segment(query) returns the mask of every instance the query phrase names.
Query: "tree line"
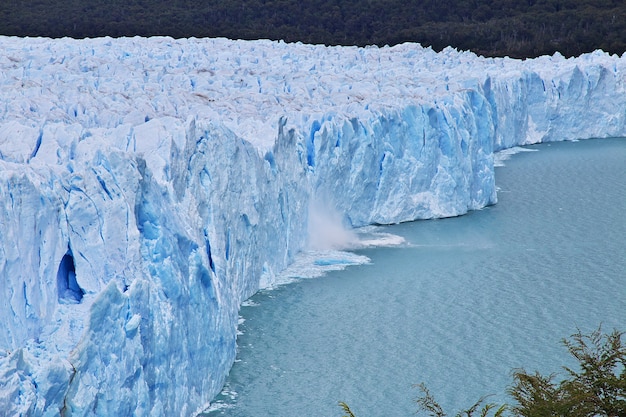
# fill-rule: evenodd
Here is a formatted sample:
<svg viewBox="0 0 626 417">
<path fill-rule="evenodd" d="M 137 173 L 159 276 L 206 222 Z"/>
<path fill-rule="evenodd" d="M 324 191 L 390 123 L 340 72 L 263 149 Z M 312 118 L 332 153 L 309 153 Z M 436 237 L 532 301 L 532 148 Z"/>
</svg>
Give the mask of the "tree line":
<svg viewBox="0 0 626 417">
<path fill-rule="evenodd" d="M 14 36 L 74 37 L 169 36 L 176 38 L 199 37 L 225 37 L 233 39 L 267 39 L 330 45 L 393 45 L 404 42 L 418 42 L 438 51 L 449 46 L 487 56 L 533 57 L 558 51 L 568 57 L 599 49 L 622 55 L 626 50 L 626 2 L 618 0 L 296 0 L 4 0 L 0 4 L 0 34 Z"/>
</svg>

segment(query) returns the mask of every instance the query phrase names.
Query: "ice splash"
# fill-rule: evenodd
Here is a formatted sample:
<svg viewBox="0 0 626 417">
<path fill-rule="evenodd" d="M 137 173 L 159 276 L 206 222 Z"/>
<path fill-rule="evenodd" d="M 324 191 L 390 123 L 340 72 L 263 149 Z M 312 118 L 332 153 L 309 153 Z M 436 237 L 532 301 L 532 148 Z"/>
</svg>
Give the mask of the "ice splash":
<svg viewBox="0 0 626 417">
<path fill-rule="evenodd" d="M 403 237 L 386 232 L 379 226 L 368 226 L 360 228 L 352 229 L 343 226 L 340 215 L 334 210 L 316 203 L 313 210 L 309 211 L 309 248 L 296 255 L 293 263 L 286 269 L 273 278 L 272 282 L 264 289 L 271 289 L 303 279 L 320 277 L 331 271 L 337 271 L 342 270 L 350 266 L 368 264 L 371 260 L 366 256 L 352 252 L 362 249 L 376 247 L 401 246 L 407 244 Z"/>
<path fill-rule="evenodd" d="M 366 226 L 359 228 L 351 228 L 345 225 L 342 214 L 332 205 L 320 199 L 310 202 L 308 222 L 308 241 L 307 250 L 315 252 L 353 250 L 370 247 L 391 246 L 401 245 L 405 243 L 404 238 L 382 231 L 383 227 L 375 226 Z"/>
<path fill-rule="evenodd" d="M 516 146 L 511 148 L 505 149 L 498 152 L 494 153 L 494 167 L 504 167 L 506 160 L 510 159 L 510 157 L 518 153 L 525 152 L 534 152 L 538 150 L 536 149 L 527 148 L 523 147 Z"/>
<path fill-rule="evenodd" d="M 309 206 L 308 227 L 308 249 L 312 251 L 339 250 L 345 249 L 353 247 L 358 238 L 354 231 L 345 226 L 342 216 L 333 205 L 323 200 L 318 199 L 311 201 Z"/>
<path fill-rule="evenodd" d="M 358 238 L 354 241 L 354 245 L 349 249 L 360 249 L 376 247 L 381 247 L 402 246 L 407 244 L 406 240 L 402 237 L 391 233 L 386 232 L 384 228 L 380 226 L 366 226 L 364 227 L 353 230 L 357 237 Z"/>
</svg>

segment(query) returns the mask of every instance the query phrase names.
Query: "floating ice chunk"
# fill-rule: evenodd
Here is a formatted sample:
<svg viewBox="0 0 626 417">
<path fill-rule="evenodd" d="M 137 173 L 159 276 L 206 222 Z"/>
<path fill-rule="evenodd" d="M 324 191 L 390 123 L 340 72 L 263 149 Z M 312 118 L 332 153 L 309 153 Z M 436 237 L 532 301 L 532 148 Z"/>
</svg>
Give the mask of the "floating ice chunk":
<svg viewBox="0 0 626 417">
<path fill-rule="evenodd" d="M 494 156 L 494 167 L 505 167 L 505 161 L 509 159 L 513 155 L 524 152 L 534 152 L 538 150 L 536 149 L 521 147 L 516 146 L 511 148 L 505 149 L 495 153 Z"/>
<path fill-rule="evenodd" d="M 370 262 L 369 258 L 365 256 L 355 254 L 351 252 L 334 250 L 325 250 L 321 251 L 303 251 L 296 256 L 293 263 L 287 268 L 277 275 L 273 286 L 285 285 L 300 279 L 307 279 L 320 277 L 331 271 L 335 271 L 342 270 L 349 266 L 366 264 Z"/>
</svg>

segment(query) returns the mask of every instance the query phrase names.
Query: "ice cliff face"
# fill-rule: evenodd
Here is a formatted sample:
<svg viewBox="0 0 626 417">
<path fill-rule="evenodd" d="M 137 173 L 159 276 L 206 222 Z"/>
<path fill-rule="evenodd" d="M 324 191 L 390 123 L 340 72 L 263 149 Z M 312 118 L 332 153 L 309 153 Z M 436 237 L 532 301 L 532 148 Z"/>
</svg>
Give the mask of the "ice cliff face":
<svg viewBox="0 0 626 417">
<path fill-rule="evenodd" d="M 192 415 L 203 408 L 219 390 L 235 356 L 237 313 L 241 302 L 274 279 L 307 244 L 309 210 L 315 206 L 338 212 L 347 227 L 458 215 L 496 202 L 492 152 L 522 143 L 626 135 L 625 59 L 598 52 L 569 60 L 557 56 L 525 61 L 487 59 L 449 49 L 438 54 L 410 43 L 391 48 L 335 48 L 259 41 L 140 39 L 61 40 L 0 38 L 0 243 L 0 414 L 37 416 Z"/>
</svg>

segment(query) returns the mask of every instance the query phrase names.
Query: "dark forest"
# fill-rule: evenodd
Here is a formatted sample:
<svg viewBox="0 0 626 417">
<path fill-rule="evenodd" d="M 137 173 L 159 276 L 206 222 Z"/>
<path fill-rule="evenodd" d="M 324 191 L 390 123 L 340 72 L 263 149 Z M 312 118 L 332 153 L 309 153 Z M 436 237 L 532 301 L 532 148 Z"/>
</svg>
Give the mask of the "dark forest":
<svg viewBox="0 0 626 417">
<path fill-rule="evenodd" d="M 487 56 L 533 57 L 558 51 L 566 56 L 574 56 L 597 49 L 622 55 L 626 49 L 626 2 L 621 0 L 307 0 L 65 0 L 3 0 L 0 4 L 0 34 L 15 36 L 71 37 L 76 38 L 111 36 L 121 36 L 224 37 L 235 39 L 267 39 L 330 45 L 392 45 L 405 42 L 418 42 L 438 51 L 449 46 Z"/>
</svg>

